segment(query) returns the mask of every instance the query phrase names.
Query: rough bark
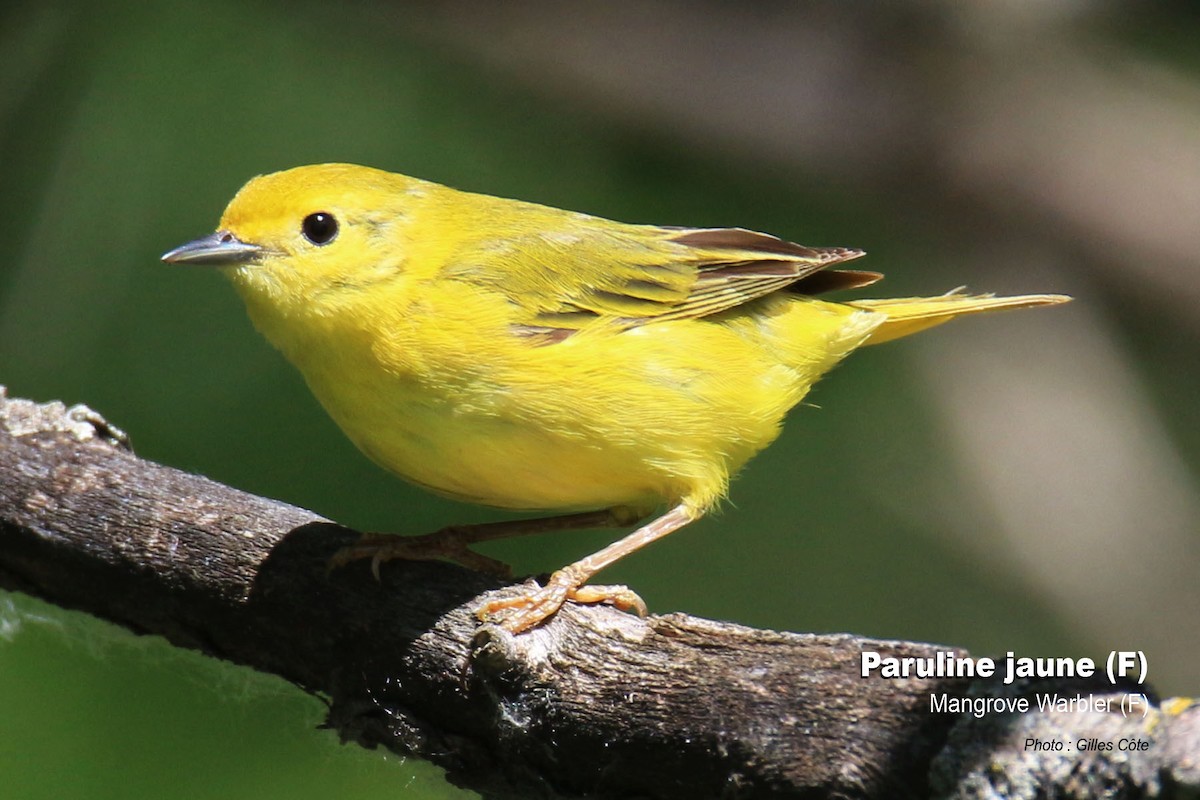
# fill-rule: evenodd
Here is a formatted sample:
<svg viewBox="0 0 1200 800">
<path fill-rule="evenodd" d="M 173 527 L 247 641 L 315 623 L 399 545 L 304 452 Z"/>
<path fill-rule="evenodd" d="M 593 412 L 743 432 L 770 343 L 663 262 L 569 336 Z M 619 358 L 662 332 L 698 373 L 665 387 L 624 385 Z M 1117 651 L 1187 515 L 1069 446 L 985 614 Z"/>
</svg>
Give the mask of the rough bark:
<svg viewBox="0 0 1200 800">
<path fill-rule="evenodd" d="M 639 619 L 605 607 L 567 607 L 547 625 L 516 637 L 476 620 L 473 611 L 488 593 L 512 591 L 493 578 L 440 562 L 389 562 L 376 583 L 365 563 L 328 571 L 329 557 L 358 534 L 304 510 L 256 496 L 135 457 L 117 430 L 85 408 L 6 399 L 0 389 L 0 587 L 18 590 L 220 658 L 276 674 L 329 699 L 329 723 L 347 741 L 419 756 L 447 768 L 451 780 L 492 797 L 1043 797 L 1094 797 L 1101 788 L 1124 797 L 1185 795 L 1200 790 L 1200 706 L 1179 700 L 1161 704 L 1146 689 L 1091 680 L 1002 685 L 998 680 L 860 678 L 861 652 L 925 657 L 952 648 L 841 635 L 808 635 L 758 630 L 676 614 Z M 1118 699 L 1143 691 L 1151 705 L 1145 718 L 1098 712 L 961 714 L 931 713 L 931 695 L 992 697 L 1087 693 Z M 1061 752 L 1030 749 L 1030 738 L 1067 743 Z M 1130 752 L 1116 747 L 1121 738 L 1146 740 L 1148 749 Z M 1078 745 L 1087 739 L 1113 743 L 1112 751 Z"/>
</svg>

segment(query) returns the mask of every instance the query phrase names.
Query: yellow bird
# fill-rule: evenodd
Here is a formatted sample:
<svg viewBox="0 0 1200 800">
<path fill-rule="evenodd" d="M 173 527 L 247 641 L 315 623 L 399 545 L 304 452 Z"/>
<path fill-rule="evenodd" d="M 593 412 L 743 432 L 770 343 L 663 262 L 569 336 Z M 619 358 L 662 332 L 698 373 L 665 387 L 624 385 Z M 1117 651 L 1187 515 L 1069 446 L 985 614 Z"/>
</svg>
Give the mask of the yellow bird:
<svg viewBox="0 0 1200 800">
<path fill-rule="evenodd" d="M 870 285 L 880 273 L 830 268 L 864 255 L 853 249 L 808 247 L 740 228 L 687 228 L 629 224 L 525 202 L 459 191 L 434 183 L 356 165 L 324 163 L 253 178 L 230 202 L 215 233 L 165 253 L 166 262 L 216 265 L 231 278 L 257 328 L 300 370 L 317 399 L 360 450 L 385 469 L 441 495 L 498 508 L 560 512 L 544 519 L 452 527 L 420 537 L 371 537 L 339 554 L 338 563 L 361 557 L 374 559 L 448 557 L 481 569 L 499 565 L 467 548 L 478 541 L 544 530 L 629 525 L 666 510 L 619 541 L 552 574 L 546 585 L 480 609 L 513 633 L 537 626 L 567 602 L 606 602 L 645 614 L 642 601 L 626 587 L 586 586 L 589 578 L 621 557 L 703 516 L 725 495 L 731 476 L 778 435 L 783 418 L 818 378 L 854 349 L 908 335 L 964 314 L 1061 303 L 1070 299 L 1056 294 L 1001 297 L 952 293 L 934 297 L 832 302 L 816 295 Z"/>
</svg>

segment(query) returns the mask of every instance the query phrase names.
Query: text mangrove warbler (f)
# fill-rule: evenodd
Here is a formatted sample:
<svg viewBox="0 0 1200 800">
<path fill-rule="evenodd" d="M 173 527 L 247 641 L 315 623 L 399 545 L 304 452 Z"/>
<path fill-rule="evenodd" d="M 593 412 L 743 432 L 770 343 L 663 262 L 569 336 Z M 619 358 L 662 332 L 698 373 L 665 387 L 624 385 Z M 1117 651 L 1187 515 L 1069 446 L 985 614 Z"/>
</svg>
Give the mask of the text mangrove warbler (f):
<svg viewBox="0 0 1200 800">
<path fill-rule="evenodd" d="M 667 509 L 615 543 L 554 573 L 544 587 L 481 608 L 515 633 L 552 616 L 565 601 L 606 602 L 645 613 L 643 602 L 627 588 L 585 585 L 595 573 L 635 550 L 702 516 L 724 496 L 731 476 L 778 435 L 783 418 L 818 378 L 854 349 L 912 334 L 961 315 L 1066 302 L 1062 295 L 999 297 L 953 292 L 935 297 L 828 301 L 822 294 L 867 286 L 882 275 L 837 267 L 864 254 L 848 248 L 811 248 L 740 228 L 685 228 L 627 224 L 541 205 L 471 193 L 362 166 L 324 163 L 253 178 L 233 198 L 214 233 L 164 254 L 167 262 L 214 265 L 231 278 L 257 328 L 299 369 L 321 404 L 359 449 L 382 467 L 438 494 L 494 507 L 559 512 L 545 519 L 463 526 L 419 537 L 371 537 L 344 552 L 341 559 L 447 556 L 479 568 L 498 564 L 468 549 L 469 543 L 531 531 L 632 524 Z"/>
</svg>

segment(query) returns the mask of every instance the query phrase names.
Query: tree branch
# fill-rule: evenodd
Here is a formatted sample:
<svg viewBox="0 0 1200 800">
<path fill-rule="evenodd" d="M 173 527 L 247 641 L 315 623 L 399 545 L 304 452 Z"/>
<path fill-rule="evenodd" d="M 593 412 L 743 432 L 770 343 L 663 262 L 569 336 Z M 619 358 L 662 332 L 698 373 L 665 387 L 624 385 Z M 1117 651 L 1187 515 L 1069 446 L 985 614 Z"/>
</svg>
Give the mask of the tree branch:
<svg viewBox="0 0 1200 800">
<path fill-rule="evenodd" d="M 763 631 L 676 614 L 638 619 L 606 607 L 567 607 L 546 626 L 516 637 L 476 621 L 473 612 L 487 593 L 511 591 L 492 578 L 440 562 L 390 562 L 378 584 L 363 563 L 330 572 L 327 559 L 358 534 L 309 512 L 140 459 L 122 445 L 123 435 L 85 408 L 7 399 L 0 389 L 0 587 L 18 590 L 231 661 L 281 676 L 329 700 L 329 724 L 347 741 L 424 757 L 446 768 L 452 781 L 492 797 L 892 797 L 898 795 L 981 796 L 988 787 L 1004 796 L 1018 787 L 1062 797 L 1089 797 L 1099 784 L 1130 797 L 1200 786 L 1200 706 L 1178 701 L 1153 706 L 1145 720 L 1108 712 L 992 714 L 931 713 L 931 695 L 991 697 L 1080 692 L 1121 699 L 1129 688 L 1091 681 L 1002 684 L 985 680 L 860 678 L 860 653 L 871 649 L 885 656 L 930 656 L 948 648 L 843 635 L 805 635 Z M 1027 738 L 1067 742 L 1063 751 L 1029 750 Z M 1148 741 L 1146 750 L 1118 751 L 1121 737 Z M 1113 742 L 1114 750 L 1080 748 L 1078 739 Z"/>
</svg>

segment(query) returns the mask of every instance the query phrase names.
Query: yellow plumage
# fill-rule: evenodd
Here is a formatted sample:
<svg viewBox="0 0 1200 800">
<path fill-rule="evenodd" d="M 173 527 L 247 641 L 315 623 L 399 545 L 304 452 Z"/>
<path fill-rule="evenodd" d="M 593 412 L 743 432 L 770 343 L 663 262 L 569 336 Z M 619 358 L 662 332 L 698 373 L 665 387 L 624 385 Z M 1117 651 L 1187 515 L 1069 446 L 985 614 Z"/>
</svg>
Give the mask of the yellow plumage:
<svg viewBox="0 0 1200 800">
<path fill-rule="evenodd" d="M 253 179 L 230 203 L 215 234 L 172 251 L 164 259 L 224 265 L 258 329 L 300 369 L 318 400 L 360 449 L 384 468 L 440 494 L 497 507 L 570 511 L 612 510 L 604 522 L 627 522 L 667 503 L 673 511 L 631 535 L 651 540 L 703 514 L 724 495 L 731 475 L 777 436 L 782 419 L 821 375 L 856 347 L 904 336 L 962 314 L 1063 302 L 1056 294 L 1001 298 L 953 293 L 942 297 L 831 302 L 812 296 L 824 291 L 868 285 L 880 275 L 828 268 L 861 255 L 854 250 L 808 248 L 742 229 L 690 229 L 628 224 L 522 202 L 462 192 L 415 179 L 355 165 L 308 166 Z M 503 604 L 521 608 L 503 623 L 519 631 L 552 614 L 565 596 L 638 605 L 630 594 L 579 589 L 589 575 L 644 542 L 614 546 L 561 572 L 541 594 Z"/>
</svg>

